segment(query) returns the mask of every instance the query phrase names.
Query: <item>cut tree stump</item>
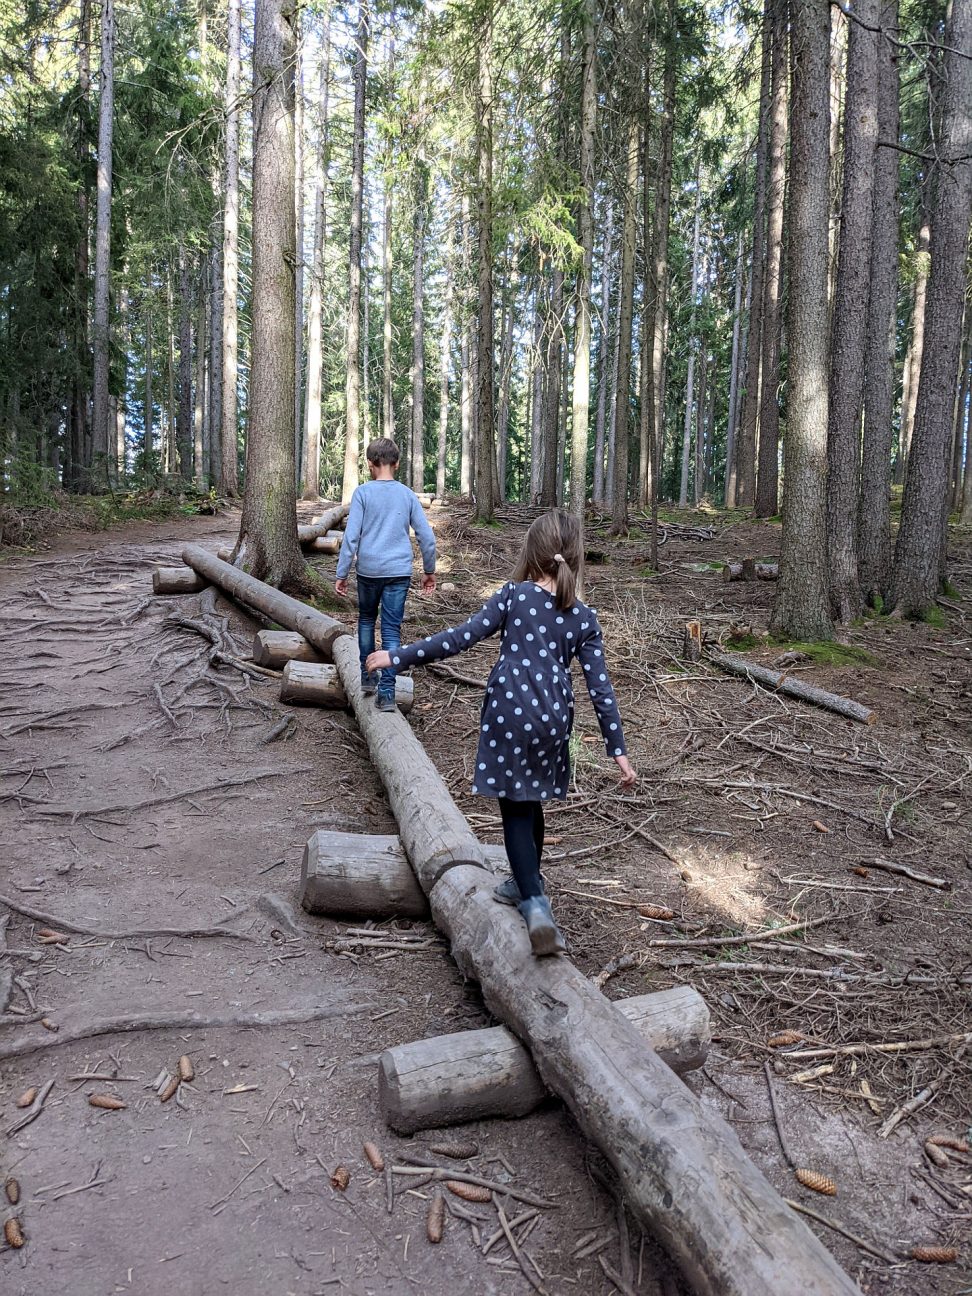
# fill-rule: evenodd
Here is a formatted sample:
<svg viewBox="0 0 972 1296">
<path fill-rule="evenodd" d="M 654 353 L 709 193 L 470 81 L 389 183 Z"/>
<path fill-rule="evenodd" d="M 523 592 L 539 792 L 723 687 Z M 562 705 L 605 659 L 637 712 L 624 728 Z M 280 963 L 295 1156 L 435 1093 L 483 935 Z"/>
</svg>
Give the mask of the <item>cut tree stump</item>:
<svg viewBox="0 0 972 1296">
<path fill-rule="evenodd" d="M 382 1116 L 391 1129 L 401 1134 L 483 1119 L 520 1117 L 534 1109 L 547 1094 L 529 1051 L 503 1026 L 435 1037 L 387 1049 L 379 1058 L 379 1099 Z M 681 986 L 661 992 L 616 1001 L 614 1006 L 636 1027 L 670 1068 L 679 1074 L 704 1066 L 711 1038 L 709 1011 L 702 997 L 693 987 Z"/>
<path fill-rule="evenodd" d="M 488 1008 L 529 1047 L 544 1083 L 567 1104 L 583 1131 L 612 1165 L 630 1209 L 670 1252 L 696 1296 L 859 1296 L 859 1289 L 747 1157 L 733 1129 L 694 1096 L 657 1055 L 635 1028 L 567 958 L 535 959 L 520 915 L 492 898 L 495 878 L 483 868 L 484 852 L 409 723 L 399 712 L 381 713 L 362 695 L 357 645 L 339 623 L 226 566 L 196 546 L 186 548 L 183 560 L 225 590 L 239 595 L 287 628 L 298 630 L 333 659 L 397 821 L 402 842 L 440 929 L 450 937 L 452 954 L 464 974 L 479 982 Z"/>
<path fill-rule="evenodd" d="M 712 652 L 707 659 L 722 671 L 752 680 L 777 692 L 826 709 L 866 725 L 872 725 L 877 720 L 877 713 L 863 704 L 839 695 L 834 694 L 798 679 L 757 664 L 745 658 Z"/>
<path fill-rule="evenodd" d="M 778 579 L 778 563 L 760 563 L 753 559 L 747 559 L 740 562 L 730 562 L 723 565 L 722 576 L 724 582 L 761 580 L 766 581 L 774 581 Z"/>
<path fill-rule="evenodd" d="M 684 628 L 682 659 L 691 663 L 699 662 L 702 654 L 702 629 L 700 621 L 688 621 Z"/>
<path fill-rule="evenodd" d="M 201 577 L 194 570 L 188 570 L 184 567 L 161 567 L 154 570 L 152 580 L 154 594 L 159 595 L 192 594 L 200 592 L 206 588 L 209 582 Z"/>
<path fill-rule="evenodd" d="M 297 526 L 298 541 L 302 545 L 309 545 L 318 538 L 326 536 L 327 532 L 334 529 L 348 517 L 349 505 L 342 504 L 325 511 L 313 523 Z"/>
<path fill-rule="evenodd" d="M 428 900 L 418 884 L 398 835 L 370 835 L 318 830 L 309 839 L 304 849 L 299 892 L 300 903 L 307 912 L 319 915 L 342 915 L 379 920 L 391 918 L 429 918 Z M 483 846 L 484 857 L 498 874 L 509 869 L 503 846 Z"/>
<path fill-rule="evenodd" d="M 333 665 L 291 660 L 284 665 L 280 693 L 280 702 L 338 709 L 348 708 L 348 701 L 344 689 Z M 402 714 L 408 714 L 414 703 L 414 682 L 410 676 L 398 676 L 395 683 L 395 701 Z"/>
<path fill-rule="evenodd" d="M 320 654 L 314 649 L 302 635 L 289 631 L 278 631 L 262 630 L 255 635 L 251 655 L 255 663 L 266 668 L 282 670 L 286 663 L 293 660 L 307 662 L 320 663 L 322 659 Z"/>
</svg>

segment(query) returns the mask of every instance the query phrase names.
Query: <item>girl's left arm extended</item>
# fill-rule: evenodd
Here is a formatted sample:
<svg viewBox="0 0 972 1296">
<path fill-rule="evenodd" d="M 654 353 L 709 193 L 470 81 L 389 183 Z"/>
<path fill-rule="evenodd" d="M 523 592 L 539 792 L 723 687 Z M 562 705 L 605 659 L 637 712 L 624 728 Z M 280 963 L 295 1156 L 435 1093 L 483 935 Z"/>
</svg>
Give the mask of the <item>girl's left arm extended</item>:
<svg viewBox="0 0 972 1296">
<path fill-rule="evenodd" d="M 496 633 L 503 625 L 511 591 L 511 586 L 504 586 L 485 603 L 482 608 L 464 623 L 409 645 L 400 647 L 389 654 L 378 652 L 369 657 L 366 669 L 375 670 L 390 666 L 399 671 L 454 656 L 469 649 L 476 643 Z"/>
<path fill-rule="evenodd" d="M 591 624 L 590 631 L 578 645 L 577 656 L 583 668 L 585 684 L 595 710 L 607 752 L 618 764 L 622 774 L 622 786 L 629 787 L 635 782 L 634 772 L 627 760 L 625 743 L 620 715 L 615 694 L 607 672 L 602 631 L 594 614 L 590 612 Z"/>
</svg>

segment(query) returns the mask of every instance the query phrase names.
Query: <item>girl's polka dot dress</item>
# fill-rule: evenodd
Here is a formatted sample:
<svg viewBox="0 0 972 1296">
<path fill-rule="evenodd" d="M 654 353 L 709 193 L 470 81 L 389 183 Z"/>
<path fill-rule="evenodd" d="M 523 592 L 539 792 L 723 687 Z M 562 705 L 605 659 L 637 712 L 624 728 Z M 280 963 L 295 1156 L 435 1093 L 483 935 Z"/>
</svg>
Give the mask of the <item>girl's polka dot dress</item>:
<svg viewBox="0 0 972 1296">
<path fill-rule="evenodd" d="M 532 582 L 508 583 L 465 623 L 390 653 L 396 671 L 457 655 L 487 637 L 501 632 L 501 650 L 486 687 L 472 793 L 521 801 L 565 800 L 569 781 L 569 739 L 574 719 L 574 700 L 569 666 L 574 656 L 579 659 L 609 757 L 626 754 L 619 712 L 606 668 L 602 632 L 594 612 L 580 601 L 560 612 L 551 593 Z"/>
</svg>

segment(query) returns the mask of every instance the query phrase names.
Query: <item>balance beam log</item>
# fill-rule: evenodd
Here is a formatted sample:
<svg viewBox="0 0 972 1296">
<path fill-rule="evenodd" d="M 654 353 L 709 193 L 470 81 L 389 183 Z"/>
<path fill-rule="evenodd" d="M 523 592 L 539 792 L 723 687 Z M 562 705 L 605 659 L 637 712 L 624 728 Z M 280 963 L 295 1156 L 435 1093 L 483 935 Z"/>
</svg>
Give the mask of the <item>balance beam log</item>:
<svg viewBox="0 0 972 1296">
<path fill-rule="evenodd" d="M 349 505 L 342 504 L 325 511 L 313 523 L 297 526 L 297 532 L 299 543 L 304 546 L 308 545 L 318 538 L 326 536 L 327 532 L 336 528 L 347 518 L 349 511 Z"/>
<path fill-rule="evenodd" d="M 320 663 L 322 659 L 320 655 L 302 635 L 287 631 L 276 631 L 262 630 L 255 635 L 251 655 L 255 664 L 281 671 L 286 663 L 293 660 L 304 662 Z"/>
<path fill-rule="evenodd" d="M 307 912 L 317 915 L 343 915 L 362 919 L 429 918 L 428 901 L 417 881 L 399 837 L 395 835 L 371 835 L 319 830 L 309 838 L 304 850 L 299 891 L 299 902 Z M 495 873 L 507 872 L 509 867 L 503 846 L 484 846 L 484 855 Z"/>
<path fill-rule="evenodd" d="M 152 580 L 154 595 L 170 595 L 198 593 L 205 589 L 209 583 L 194 572 L 183 567 L 162 567 L 154 569 Z"/>
<path fill-rule="evenodd" d="M 379 1058 L 379 1100 L 382 1116 L 391 1129 L 402 1135 L 481 1119 L 520 1117 L 532 1111 L 547 1094 L 529 1051 L 503 1026 L 435 1037 L 387 1049 Z M 680 1074 L 704 1066 L 711 1038 L 709 1011 L 702 997 L 693 987 L 681 986 L 665 991 L 616 1001 L 614 1005 L 648 1041 L 668 1067 Z"/>
<path fill-rule="evenodd" d="M 347 697 L 333 665 L 291 660 L 284 665 L 280 693 L 280 701 L 289 704 L 299 704 L 337 709 L 348 708 Z M 414 703 L 414 683 L 411 677 L 401 676 L 395 680 L 395 701 L 400 711 L 405 715 L 411 710 Z"/>
<path fill-rule="evenodd" d="M 362 694 L 357 646 L 340 623 L 226 566 L 197 546 L 187 546 L 183 559 L 201 574 L 304 636 L 321 651 L 330 652 L 396 819 L 403 847 L 429 901 L 435 924 L 450 938 L 452 954 L 464 974 L 478 981 L 489 1009 L 530 1049 L 543 1082 L 567 1104 L 583 1132 L 611 1163 L 629 1207 L 670 1253 L 696 1296 L 859 1296 L 859 1290 L 800 1217 L 791 1210 L 746 1155 L 732 1127 L 701 1103 L 662 1061 L 637 1030 L 567 958 L 534 959 L 521 916 L 492 898 L 495 879 L 484 867 L 484 852 L 407 720 L 398 712 L 382 713 Z"/>
</svg>

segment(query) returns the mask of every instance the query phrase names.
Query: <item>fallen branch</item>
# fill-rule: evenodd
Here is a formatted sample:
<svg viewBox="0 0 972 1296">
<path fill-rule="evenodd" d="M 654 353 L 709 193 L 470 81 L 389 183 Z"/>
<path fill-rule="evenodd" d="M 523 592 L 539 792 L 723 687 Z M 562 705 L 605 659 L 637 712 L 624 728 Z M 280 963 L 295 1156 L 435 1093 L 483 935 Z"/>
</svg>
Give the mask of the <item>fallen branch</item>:
<svg viewBox="0 0 972 1296">
<path fill-rule="evenodd" d="M 718 668 L 728 673 L 749 679 L 779 693 L 816 705 L 867 725 L 873 724 L 877 718 L 876 712 L 860 703 L 822 689 L 755 663 L 745 658 L 712 652 L 707 659 Z"/>
<path fill-rule="evenodd" d="M 891 1114 L 882 1125 L 878 1132 L 878 1137 L 883 1139 L 888 1137 L 901 1122 L 925 1105 L 930 1101 L 940 1084 L 940 1080 L 933 1080 L 930 1084 Z"/>
<path fill-rule="evenodd" d="M 301 773 L 310 771 L 313 767 L 302 767 L 291 770 L 265 770 L 233 778 L 218 779 L 211 783 L 130 803 L 123 802 L 91 807 L 40 807 L 38 814 L 54 817 L 70 816 L 73 823 L 80 817 L 85 817 L 127 812 L 159 805 L 168 804 L 181 800 L 244 785 L 270 777 L 282 777 L 290 773 Z"/>
<path fill-rule="evenodd" d="M 648 941 L 648 947 L 689 948 L 699 948 L 713 946 L 736 946 L 764 940 L 770 937 L 778 937 L 841 919 L 843 915 L 833 914 L 818 918 L 805 920 L 774 929 L 769 929 L 749 935 L 741 935 L 729 937 L 681 938 L 661 938 Z"/>
<path fill-rule="evenodd" d="M 843 1055 L 863 1055 L 874 1052 L 879 1053 L 894 1053 L 915 1050 L 922 1050 L 954 1042 L 972 1043 L 972 1032 L 967 1032 L 922 1039 L 880 1044 L 865 1043 L 792 1051 L 785 1054 L 786 1058 L 806 1060 Z"/>
<path fill-rule="evenodd" d="M 54 927 L 104 940 L 176 937 L 221 937 L 248 940 L 253 938 L 218 926 L 181 928 L 168 927 L 156 928 L 141 928 L 117 931 L 111 931 L 82 924 L 40 911 L 0 894 L 0 904 L 29 919 Z"/>
<path fill-rule="evenodd" d="M 532 1287 L 542 1296 L 548 1296 L 546 1288 L 530 1269 L 519 1246 L 516 1242 L 510 1224 L 500 1203 L 496 1202 L 496 1207 L 501 1227 L 514 1257 L 524 1275 Z"/>
<path fill-rule="evenodd" d="M 523 1202 L 539 1209 L 556 1209 L 556 1203 L 549 1201 L 527 1191 L 510 1185 L 458 1170 L 453 1167 L 442 1166 L 435 1162 L 418 1156 L 409 1155 L 402 1158 L 415 1165 L 406 1167 L 396 1166 L 392 1169 L 395 1174 L 415 1175 L 428 1174 L 435 1181 L 451 1180 L 468 1183 Z"/>
<path fill-rule="evenodd" d="M 195 1011 L 166 1013 L 126 1014 L 97 1018 L 78 1024 L 62 1026 L 57 1035 L 46 1033 L 42 1036 L 24 1033 L 19 1037 L 0 1042 L 0 1061 L 102 1035 L 155 1030 L 181 1030 L 235 1028 L 269 1028 L 302 1024 L 368 1011 L 374 1007 L 373 1003 L 351 1003 L 344 1005 L 318 1005 L 279 1011 L 224 1013 L 206 1013 Z"/>
<path fill-rule="evenodd" d="M 51 1079 L 40 1089 L 30 1106 L 19 1119 L 6 1129 L 6 1135 L 10 1137 L 17 1133 L 35 1120 L 40 1115 L 46 1100 L 54 1084 L 55 1080 Z"/>
<path fill-rule="evenodd" d="M 483 679 L 461 673 L 448 666 L 435 664 L 426 668 L 432 673 L 481 690 L 485 689 L 487 681 Z"/>
<path fill-rule="evenodd" d="M 797 976 L 846 983 L 862 983 L 895 988 L 922 987 L 940 988 L 946 985 L 967 986 L 972 984 L 972 976 L 940 977 L 906 974 L 895 978 L 881 973 L 845 973 L 840 968 L 820 969 L 745 962 L 701 962 L 687 960 L 674 962 L 668 966 L 676 967 L 686 965 L 691 966 L 704 973 L 715 972 L 748 973 L 787 976 Z"/>
<path fill-rule="evenodd" d="M 848 1230 L 843 1226 L 835 1221 L 794 1200 L 784 1198 L 786 1204 L 799 1213 L 808 1217 L 838 1233 L 861 1248 L 861 1249 L 887 1264 L 898 1264 L 898 1258 Z"/>
<path fill-rule="evenodd" d="M 949 890 L 953 887 L 950 881 L 914 870 L 904 865 L 879 859 L 869 859 L 865 861 L 866 868 L 874 868 L 892 874 L 903 876 L 909 879 L 938 889 Z"/>
</svg>

